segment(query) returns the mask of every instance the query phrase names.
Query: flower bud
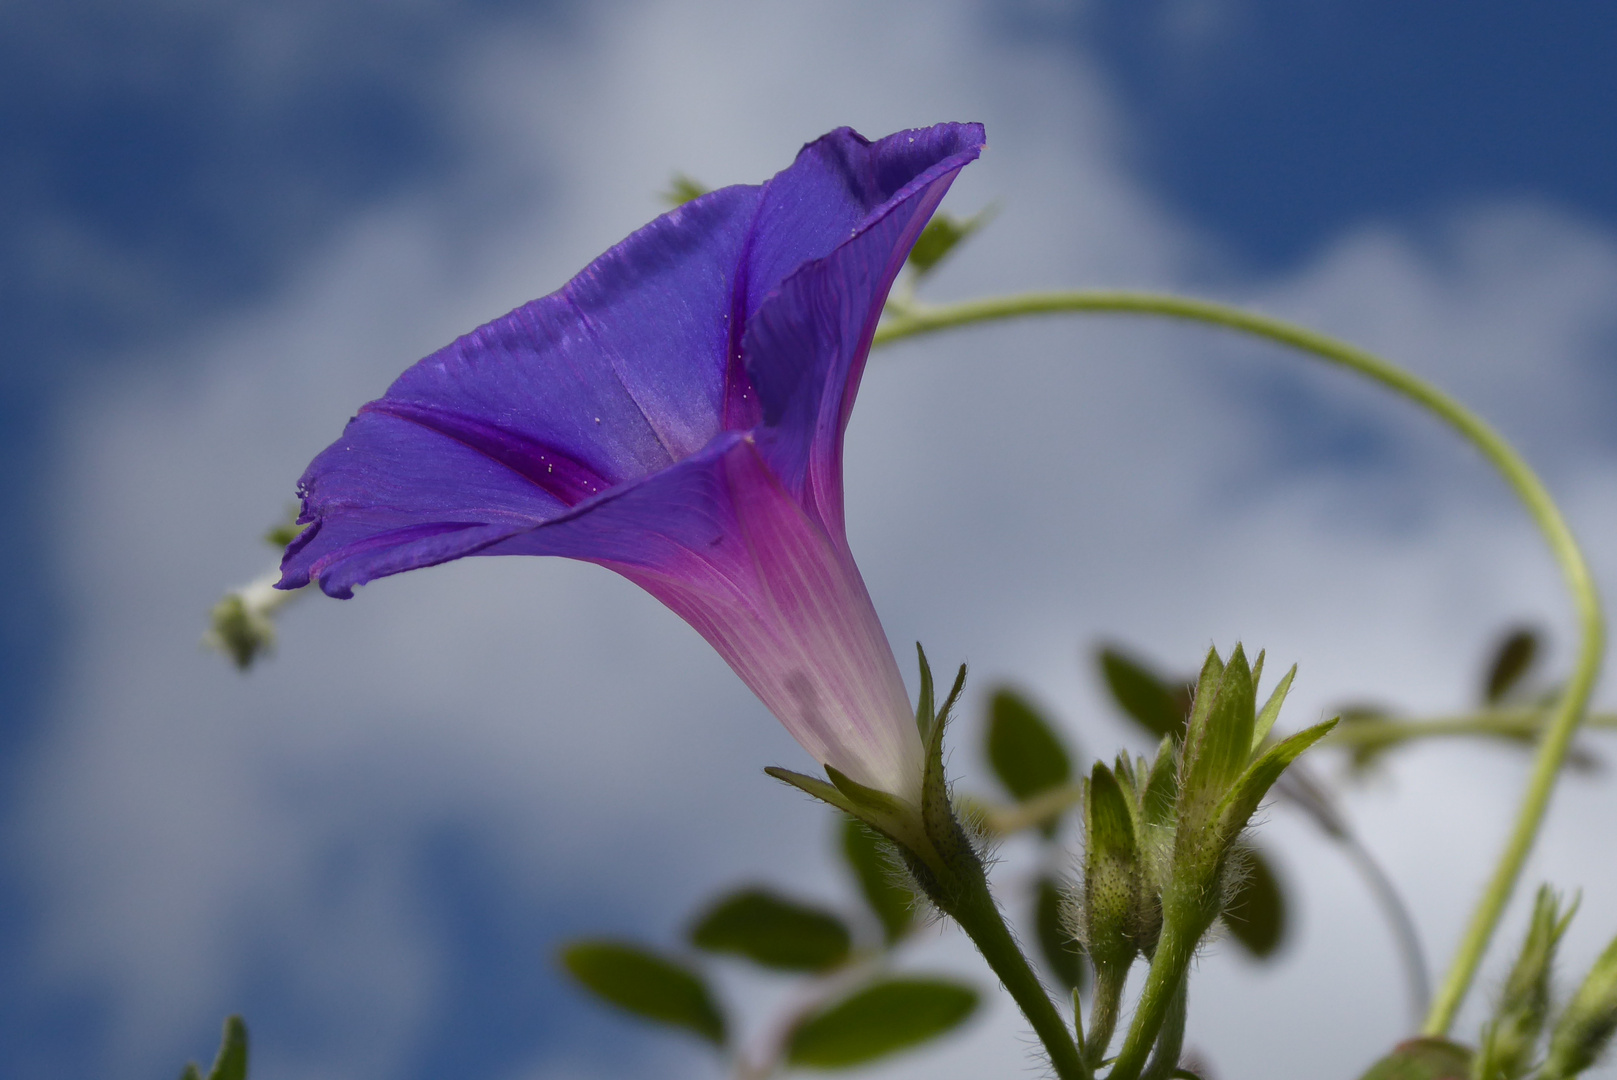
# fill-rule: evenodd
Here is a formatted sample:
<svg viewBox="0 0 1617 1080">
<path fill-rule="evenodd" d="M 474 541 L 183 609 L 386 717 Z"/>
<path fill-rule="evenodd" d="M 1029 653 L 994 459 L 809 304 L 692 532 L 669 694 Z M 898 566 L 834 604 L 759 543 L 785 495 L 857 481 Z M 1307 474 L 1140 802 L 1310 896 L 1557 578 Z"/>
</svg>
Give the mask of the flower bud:
<svg viewBox="0 0 1617 1080">
<path fill-rule="evenodd" d="M 1575 1076 L 1591 1067 L 1607 1047 L 1617 1029 L 1617 940 L 1613 940 L 1597 960 L 1584 982 L 1565 1009 L 1552 1035 L 1547 1059 L 1542 1071 L 1543 1080 L 1559 1080 Z"/>
<path fill-rule="evenodd" d="M 1570 922 L 1572 911 L 1561 914 L 1559 897 L 1547 886 L 1541 886 L 1536 898 L 1530 925 L 1519 955 L 1503 987 L 1493 1018 L 1484 1030 L 1475 1075 L 1481 1080 L 1514 1080 L 1525 1073 L 1532 1060 L 1549 1011 L 1551 1000 L 1551 973 L 1557 945 Z"/>
<path fill-rule="evenodd" d="M 1083 814 L 1086 839 L 1083 890 L 1083 934 L 1096 967 L 1126 970 L 1139 951 L 1133 931 L 1138 903 L 1143 884 L 1132 815 L 1127 798 L 1115 775 L 1102 762 L 1095 763 L 1087 788 Z"/>
</svg>

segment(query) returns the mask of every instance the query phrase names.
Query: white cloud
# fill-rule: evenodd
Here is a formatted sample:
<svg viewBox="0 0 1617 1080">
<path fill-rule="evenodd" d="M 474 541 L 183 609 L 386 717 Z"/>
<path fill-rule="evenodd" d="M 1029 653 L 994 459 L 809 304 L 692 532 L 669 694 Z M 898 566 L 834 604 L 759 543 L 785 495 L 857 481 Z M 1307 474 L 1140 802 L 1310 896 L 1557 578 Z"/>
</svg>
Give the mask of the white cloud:
<svg viewBox="0 0 1617 1080">
<path fill-rule="evenodd" d="M 446 822 L 471 823 L 533 904 L 614 894 L 637 932 L 668 938 L 692 903 L 724 881 L 761 876 L 825 893 L 824 815 L 760 777 L 759 765 L 804 758 L 693 633 L 634 589 L 591 566 L 476 559 L 372 585 L 348 605 L 312 598 L 287 614 L 282 655 L 244 680 L 194 647 L 202 616 L 221 588 L 255 573 L 267 554 L 250 540 L 283 506 L 302 464 L 407 362 L 469 327 L 551 287 L 656 210 L 653 194 L 676 167 L 714 183 L 763 178 L 813 134 L 845 122 L 871 133 L 952 117 L 987 121 L 991 150 L 957 185 L 956 208 L 1000 200 L 1004 213 L 937 283 L 940 296 L 1074 283 L 1172 286 L 1205 264 L 1206 243 L 1141 194 L 1115 153 L 1120 119 L 1090 69 L 1050 50 L 995 41 L 969 4 L 679 4 L 603 5 L 563 44 L 521 26 L 468 51 L 457 114 L 482 150 L 446 190 L 422 191 L 349 222 L 280 296 L 164 346 L 182 365 L 140 365 L 88 392 L 62 424 L 54 531 L 62 578 L 74 582 L 73 650 L 13 834 L 47 903 L 41 954 L 53 978 L 110 992 L 121 1072 L 168 1068 L 181 1037 L 214 1018 L 267 948 L 311 1006 L 353 1023 L 303 1048 L 260 1046 L 275 1075 L 396 1076 L 444 1005 L 444 943 L 412 890 L 411 841 Z M 1017 679 L 1071 718 L 1089 753 L 1130 736 L 1104 714 L 1078 650 L 1113 635 L 1180 664 L 1239 635 L 1303 666 L 1289 723 L 1305 723 L 1341 697 L 1375 691 L 1416 708 L 1449 709 L 1467 694 L 1478 653 L 1502 620 L 1524 614 L 1567 626 L 1552 568 L 1485 472 L 1406 409 L 1304 365 L 1296 385 L 1394 440 L 1395 471 L 1277 471 L 1275 416 L 1233 392 L 1297 363 L 1192 329 L 1072 319 L 973 331 L 895 349 L 873 363 L 849 441 L 852 539 L 895 644 L 923 637 L 937 661 L 971 660 L 979 680 Z M 1617 517 L 1612 447 L 1600 430 L 1610 385 L 1594 349 L 1611 335 L 1617 241 L 1548 208 L 1503 204 L 1457 214 L 1438 251 L 1383 227 L 1351 234 L 1286 281 L 1222 281 L 1225 290 L 1384 349 L 1472 399 L 1546 461 L 1591 542 Z M 1266 830 L 1305 899 L 1300 944 L 1283 967 L 1253 971 L 1223 950 L 1207 959 L 1193 991 L 1192 1038 L 1227 1076 L 1346 1074 L 1401 1032 L 1401 986 L 1380 925 L 1337 856 L 1279 810 Z M 1494 849 L 1523 774 L 1519 756 L 1501 750 L 1421 751 L 1348 801 L 1414 902 L 1440 961 Z M 1613 860 L 1591 863 L 1613 796 L 1575 780 L 1559 802 L 1531 874 L 1586 888 L 1574 953 L 1591 957 L 1617 908 Z M 1023 1070 L 1019 1021 L 1002 1002 L 962 1043 L 882 1070 L 892 1077 Z M 927 962 L 977 970 L 960 940 L 945 935 Z M 532 1076 L 593 1075 L 572 1045 Z M 974 753 L 962 743 L 955 761 L 980 781 Z M 492 191 L 492 213 L 464 201 Z"/>
</svg>

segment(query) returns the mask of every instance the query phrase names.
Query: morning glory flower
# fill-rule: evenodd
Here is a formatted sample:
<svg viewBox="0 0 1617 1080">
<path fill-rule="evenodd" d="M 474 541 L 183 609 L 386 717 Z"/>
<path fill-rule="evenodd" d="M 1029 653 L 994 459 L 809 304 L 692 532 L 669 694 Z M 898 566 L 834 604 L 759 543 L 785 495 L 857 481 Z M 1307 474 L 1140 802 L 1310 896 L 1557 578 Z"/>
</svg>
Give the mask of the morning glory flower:
<svg viewBox="0 0 1617 1080">
<path fill-rule="evenodd" d="M 704 195 L 654 220 L 600 257 L 559 290 L 492 321 L 417 363 L 351 420 L 340 438 L 315 459 L 299 482 L 305 531 L 286 548 L 280 588 L 298 588 L 314 580 L 334 598 L 379 577 L 471 555 L 559 555 L 604 565 L 642 586 L 696 628 L 814 758 L 860 783 L 918 803 L 923 752 L 902 678 L 845 538 L 842 475 L 843 436 L 885 297 L 914 242 L 958 172 L 982 150 L 982 126 L 946 124 L 869 141 L 847 128 L 805 145 L 792 165 L 763 185 L 737 185 Z"/>
</svg>

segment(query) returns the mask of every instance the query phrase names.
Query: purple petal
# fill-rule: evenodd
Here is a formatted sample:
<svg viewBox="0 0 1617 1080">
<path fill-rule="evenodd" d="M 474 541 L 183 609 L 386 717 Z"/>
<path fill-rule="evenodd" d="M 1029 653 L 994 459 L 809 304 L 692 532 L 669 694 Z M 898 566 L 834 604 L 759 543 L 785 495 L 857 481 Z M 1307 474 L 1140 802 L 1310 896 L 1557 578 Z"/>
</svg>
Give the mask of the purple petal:
<svg viewBox="0 0 1617 1080">
<path fill-rule="evenodd" d="M 804 146 L 794 163 L 766 184 L 749 240 L 745 295 L 741 310 L 750 319 L 774 289 L 806 262 L 827 256 L 926 174 L 960 167 L 978 155 L 985 140 L 981 124 L 947 124 L 901 132 L 871 142 L 849 128 L 838 129 Z"/>
<path fill-rule="evenodd" d="M 825 257 L 805 264 L 782 283 L 747 324 L 742 350 L 763 413 L 759 444 L 780 478 L 829 528 L 841 532 L 843 521 L 841 463 L 843 437 L 873 336 L 888 292 L 915 241 L 961 168 L 979 154 L 981 128 L 975 128 L 980 138 L 959 151 L 930 164 L 859 225 L 857 233 Z M 898 135 L 873 146 L 878 151 Z"/>
<path fill-rule="evenodd" d="M 752 361 L 745 358 L 738 338 L 753 316 L 783 282 L 807 262 L 823 258 L 882 214 L 925 176 L 958 168 L 977 156 L 985 140 L 981 124 L 943 124 L 929 128 L 901 131 L 873 143 L 849 128 L 840 128 L 804 146 L 793 164 L 766 183 L 746 246 L 746 272 L 738 277 L 732 304 L 732 324 L 736 338 L 730 350 L 726 381 L 725 427 L 735 430 L 751 429 L 762 417 L 753 387 Z"/>
<path fill-rule="evenodd" d="M 652 473 L 701 449 L 720 429 L 725 366 L 730 347 L 729 305 L 760 188 L 734 187 L 712 193 L 663 216 L 607 252 L 561 289 L 484 326 L 409 368 L 383 398 L 364 407 L 333 446 L 316 458 L 300 482 L 305 522 L 316 522 L 283 563 L 283 587 L 298 587 L 317 574 L 329 594 L 346 597 L 356 583 L 471 553 L 494 541 L 552 518 L 599 490 Z"/>
</svg>

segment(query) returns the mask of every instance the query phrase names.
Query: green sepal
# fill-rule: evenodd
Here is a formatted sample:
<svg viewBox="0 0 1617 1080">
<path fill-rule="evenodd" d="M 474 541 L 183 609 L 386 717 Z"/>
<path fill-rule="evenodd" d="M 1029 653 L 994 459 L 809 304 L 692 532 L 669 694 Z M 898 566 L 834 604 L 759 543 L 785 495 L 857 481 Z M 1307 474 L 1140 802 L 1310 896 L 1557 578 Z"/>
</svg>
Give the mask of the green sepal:
<svg viewBox="0 0 1617 1080">
<path fill-rule="evenodd" d="M 1141 807 L 1145 824 L 1154 828 L 1165 828 L 1172 825 L 1178 792 L 1178 770 L 1173 735 L 1164 735 L 1141 792 Z M 1143 829 L 1140 835 L 1145 838 Z"/>
<path fill-rule="evenodd" d="M 1088 948 L 1098 967 L 1125 970 L 1139 950 L 1133 931 L 1139 920 L 1137 910 L 1143 893 L 1136 838 L 1128 800 L 1113 773 L 1099 761 L 1093 767 L 1085 792 L 1084 819 L 1086 846 L 1083 883 L 1085 931 Z"/>
<path fill-rule="evenodd" d="M 1401 1043 L 1367 1070 L 1359 1080 L 1469 1080 L 1473 1054 L 1469 1048 L 1440 1037 L 1421 1037 Z"/>
<path fill-rule="evenodd" d="M 852 938 L 845 924 L 835 914 L 783 897 L 766 889 L 750 888 L 725 896 L 708 908 L 689 929 L 690 944 L 707 951 L 738 955 L 764 967 L 790 971 L 825 972 L 844 964 L 851 952 Z"/>
<path fill-rule="evenodd" d="M 683 965 L 632 944 L 596 940 L 570 943 L 561 952 L 559 960 L 576 981 L 609 1003 L 643 1018 L 690 1030 L 718 1046 L 725 1046 L 728 1027 L 703 978 Z"/>
<path fill-rule="evenodd" d="M 872 984 L 803 1021 L 786 1040 L 786 1062 L 794 1066 L 827 1069 L 845 1068 L 864 1064 L 944 1034 L 964 1022 L 978 1006 L 979 996 L 973 988 L 947 980 L 908 977 L 886 979 Z"/>
<path fill-rule="evenodd" d="M 1251 759 L 1255 713 L 1255 695 L 1251 672 L 1242 647 L 1239 642 L 1223 666 L 1210 702 L 1204 707 L 1200 700 L 1207 696 L 1205 684 L 1199 685 L 1197 708 L 1187 732 L 1185 787 L 1193 797 L 1218 799 L 1233 784 Z"/>
<path fill-rule="evenodd" d="M 1256 754 L 1274 726 L 1288 694 L 1297 671 L 1295 663 L 1276 686 L 1262 708 L 1257 714 L 1250 753 Z M 1257 675 L 1255 671 L 1253 681 L 1257 685 Z"/>
<path fill-rule="evenodd" d="M 765 768 L 766 774 L 790 785 L 860 820 L 866 820 L 864 815 L 856 805 L 835 786 L 820 779 L 780 767 L 772 766 Z"/>
<path fill-rule="evenodd" d="M 1221 802 L 1214 817 L 1219 842 L 1226 844 L 1232 841 L 1245 826 L 1272 785 L 1294 760 L 1331 730 L 1338 722 L 1333 718 L 1291 736 L 1268 749 L 1242 773 Z"/>
<path fill-rule="evenodd" d="M 933 867 L 939 887 L 953 888 L 957 881 L 980 874 L 980 866 L 974 849 L 955 815 L 948 788 L 943 759 L 943 741 L 952 708 L 963 690 L 967 671 L 962 663 L 950 692 L 939 709 L 932 725 L 926 750 L 921 796 L 921 819 L 924 832 L 938 865 Z"/>
<path fill-rule="evenodd" d="M 920 686 L 916 714 L 917 727 L 923 744 L 929 742 L 934 715 L 934 683 L 933 674 L 921 643 L 917 641 L 916 645 L 920 675 Z"/>
</svg>

